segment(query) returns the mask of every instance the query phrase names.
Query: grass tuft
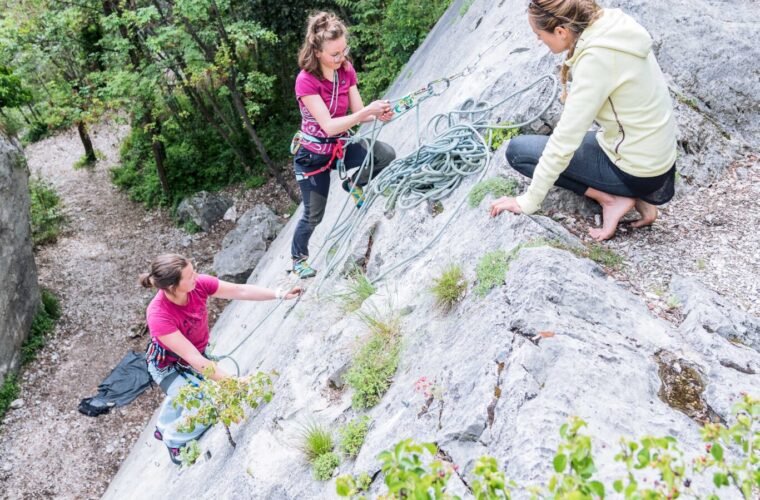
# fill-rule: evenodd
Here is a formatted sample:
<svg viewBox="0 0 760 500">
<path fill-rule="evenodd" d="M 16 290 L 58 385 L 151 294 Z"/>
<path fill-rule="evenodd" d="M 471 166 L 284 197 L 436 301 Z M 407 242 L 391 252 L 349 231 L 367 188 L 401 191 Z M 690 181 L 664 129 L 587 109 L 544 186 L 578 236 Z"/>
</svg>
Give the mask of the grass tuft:
<svg viewBox="0 0 760 500">
<path fill-rule="evenodd" d="M 504 283 L 512 255 L 504 250 L 497 250 L 486 254 L 481 258 L 476 267 L 477 283 L 475 287 L 475 291 L 479 296 L 484 297 L 491 289 Z"/>
<path fill-rule="evenodd" d="M 341 301 L 343 313 L 347 314 L 358 310 L 366 299 L 373 295 L 376 291 L 375 287 L 369 280 L 365 274 L 357 270 L 350 275 L 349 282 L 344 292 L 337 295 L 338 300 Z"/>
<path fill-rule="evenodd" d="M 467 289 L 468 283 L 464 276 L 461 266 L 457 265 L 451 265 L 443 271 L 442 275 L 434 280 L 432 288 L 430 289 L 436 300 L 436 304 L 444 311 L 450 311 L 464 296 Z"/>
<path fill-rule="evenodd" d="M 485 197 L 489 194 L 496 198 L 503 196 L 514 196 L 517 192 L 517 184 L 516 180 L 502 177 L 494 177 L 480 182 L 473 187 L 468 196 L 468 202 L 470 207 L 474 208 L 478 207 Z"/>
<path fill-rule="evenodd" d="M 319 457 L 324 454 L 331 452 L 334 448 L 334 440 L 332 435 L 327 428 L 315 422 L 311 422 L 303 427 L 300 438 L 300 449 L 308 461 L 312 463 Z"/>
</svg>

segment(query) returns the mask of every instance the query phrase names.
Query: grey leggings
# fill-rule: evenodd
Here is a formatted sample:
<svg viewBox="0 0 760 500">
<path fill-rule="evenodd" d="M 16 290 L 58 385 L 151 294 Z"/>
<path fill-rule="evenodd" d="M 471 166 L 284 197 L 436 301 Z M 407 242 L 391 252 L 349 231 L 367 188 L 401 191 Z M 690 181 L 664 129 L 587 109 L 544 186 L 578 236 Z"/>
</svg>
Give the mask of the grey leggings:
<svg viewBox="0 0 760 500">
<path fill-rule="evenodd" d="M 674 167 L 664 174 L 648 178 L 636 178 L 621 171 L 607 156 L 597 142 L 594 132 L 588 132 L 566 168 L 559 176 L 554 185 L 570 190 L 580 195 L 584 194 L 588 188 L 593 188 L 608 194 L 643 199 L 651 203 L 660 204 L 666 201 L 650 201 L 647 195 L 656 192 L 672 181 L 675 171 Z M 511 167 L 527 177 L 532 177 L 536 166 L 550 137 L 539 135 L 517 136 L 511 140 L 506 152 L 506 157 Z"/>
</svg>

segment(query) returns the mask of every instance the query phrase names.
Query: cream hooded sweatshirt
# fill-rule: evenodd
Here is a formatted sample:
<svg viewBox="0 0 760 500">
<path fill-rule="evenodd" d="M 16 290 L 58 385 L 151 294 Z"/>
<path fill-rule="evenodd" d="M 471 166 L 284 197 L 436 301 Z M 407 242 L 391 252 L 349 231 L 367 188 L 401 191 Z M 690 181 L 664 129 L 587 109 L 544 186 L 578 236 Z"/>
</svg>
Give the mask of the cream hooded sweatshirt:
<svg viewBox="0 0 760 500">
<path fill-rule="evenodd" d="M 574 56 L 564 63 L 571 67 L 572 85 L 561 117 L 549 140 L 535 169 L 531 184 L 525 193 L 517 197 L 517 201 L 524 213 L 530 214 L 538 210 L 549 189 L 567 166 L 594 120 L 601 126 L 595 138 L 610 160 L 623 171 L 637 177 L 652 177 L 665 173 L 674 164 L 676 157 L 676 142 L 672 103 L 664 77 L 652 51 L 652 39 L 645 29 L 632 18 L 618 9 L 604 9 L 602 16 L 583 32 L 577 42 Z"/>
</svg>

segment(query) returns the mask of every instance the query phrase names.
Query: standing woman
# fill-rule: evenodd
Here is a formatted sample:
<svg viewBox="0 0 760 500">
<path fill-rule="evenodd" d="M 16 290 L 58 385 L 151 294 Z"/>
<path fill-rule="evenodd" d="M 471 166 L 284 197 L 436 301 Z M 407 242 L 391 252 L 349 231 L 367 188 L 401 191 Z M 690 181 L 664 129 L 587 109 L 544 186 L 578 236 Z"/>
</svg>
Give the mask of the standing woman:
<svg viewBox="0 0 760 500">
<path fill-rule="evenodd" d="M 357 87 L 357 76 L 348 56 L 347 29 L 341 20 L 331 13 L 319 12 L 309 17 L 305 39 L 299 53 L 298 61 L 301 70 L 296 79 L 295 92 L 302 118 L 300 146 L 294 157 L 295 174 L 302 194 L 304 209 L 295 231 L 292 243 L 293 272 L 303 278 L 313 277 L 316 273 L 307 260 L 309 255 L 308 244 L 313 231 L 323 218 L 330 185 L 330 170 L 336 168 L 336 157 L 343 153 L 346 169 L 360 167 L 368 153 L 364 143 L 352 143 L 343 150 L 338 138 L 347 136 L 348 130 L 358 124 L 374 120 L 389 121 L 393 115 L 389 101 L 377 100 L 365 107 Z M 370 181 L 370 172 L 367 168 L 344 179 L 342 187 L 353 196 L 358 208 L 363 201 L 362 187 Z M 373 178 L 395 158 L 395 151 L 387 144 L 377 141 L 373 147 L 374 157 Z"/>
<path fill-rule="evenodd" d="M 298 286 L 285 293 L 254 285 L 228 283 L 212 276 L 196 273 L 189 259 L 175 254 L 164 254 L 155 258 L 151 264 L 149 273 L 140 275 L 140 284 L 146 288 L 158 288 L 157 292 L 147 308 L 147 323 L 152 342 L 147 353 L 148 369 L 153 379 L 167 395 L 161 407 L 154 436 L 166 443 L 172 462 L 179 464 L 180 448 L 203 433 L 207 427 L 197 426 L 191 434 L 177 431 L 177 425 L 182 423 L 189 410 L 174 407 L 173 402 L 181 387 L 188 383 L 197 384 L 206 369 L 213 367 L 212 379 L 217 380 L 230 376 L 205 354 L 209 339 L 207 300 L 209 296 L 232 300 L 253 300 L 258 301 L 297 297 L 302 292 Z"/>
<path fill-rule="evenodd" d="M 676 141 L 673 108 L 666 82 L 652 50 L 652 40 L 647 31 L 632 18 L 618 9 L 603 9 L 593 0 L 531 0 L 528 9 L 530 26 L 542 42 L 554 53 L 567 52 L 561 73 L 565 106 L 558 124 L 550 137 L 530 135 L 513 138 L 506 152 L 507 160 L 513 168 L 532 179 L 528 190 L 518 198 L 503 197 L 492 203 L 491 216 L 505 211 L 530 214 L 538 210 L 552 184 L 595 199 L 603 208 L 603 227 L 590 229 L 590 236 L 599 241 L 611 238 L 615 233 L 619 220 L 633 207 L 641 216 L 632 227 L 651 225 L 658 215 L 656 205 L 664 204 L 674 196 Z M 587 132 L 594 121 L 601 127 L 597 133 Z M 572 70 L 572 89 L 567 93 L 566 84 Z"/>
</svg>

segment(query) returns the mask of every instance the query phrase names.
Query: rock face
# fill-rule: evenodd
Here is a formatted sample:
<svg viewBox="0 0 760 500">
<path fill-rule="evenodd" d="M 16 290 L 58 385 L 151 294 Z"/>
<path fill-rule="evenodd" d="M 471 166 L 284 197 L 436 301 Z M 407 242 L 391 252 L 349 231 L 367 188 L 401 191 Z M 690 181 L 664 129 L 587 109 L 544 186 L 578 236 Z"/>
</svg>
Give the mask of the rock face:
<svg viewBox="0 0 760 500">
<path fill-rule="evenodd" d="M 179 205 L 177 209 L 177 216 L 181 224 L 190 221 L 207 231 L 217 222 L 223 218 L 227 210 L 232 206 L 233 202 L 229 197 L 212 193 L 201 191 L 183 200 Z"/>
<path fill-rule="evenodd" d="M 222 243 L 222 249 L 214 258 L 213 268 L 220 279 L 237 283 L 245 283 L 248 277 L 266 251 L 268 244 L 272 241 L 283 226 L 274 212 L 265 205 L 259 204 L 247 212 L 240 218 L 236 227 L 225 236 Z"/>
<path fill-rule="evenodd" d="M 17 146 L 0 133 L 0 274 L 3 278 L 3 285 L 0 289 L 0 380 L 8 372 L 18 366 L 20 358 L 19 350 L 28 333 L 33 317 L 39 304 L 39 291 L 37 283 L 37 272 L 32 249 L 31 229 L 29 215 L 30 204 L 28 182 L 29 174 L 22 154 Z"/>
<path fill-rule="evenodd" d="M 340 464 L 340 473 L 379 472 L 377 454 L 404 438 L 437 442 L 470 485 L 475 460 L 485 453 L 496 457 L 507 476 L 523 483 L 544 483 L 550 474 L 560 426 L 573 414 L 589 422 L 599 480 L 623 476 L 614 459 L 620 437 L 673 435 L 689 457 L 704 451 L 699 432 L 701 419 L 727 420 L 738 393 L 760 388 L 760 353 L 752 347 L 751 333 L 740 343 L 730 341 L 700 317 L 736 314 L 712 299 L 692 308 L 692 293 L 683 299 L 685 319 L 679 327 L 653 316 L 643 301 L 593 262 L 570 251 L 535 242 L 559 240 L 571 248 L 582 244 L 559 224 L 544 216 L 487 215 L 488 197 L 474 210 L 463 203 L 479 176 L 471 176 L 444 203 L 444 211 L 435 216 L 423 205 L 386 217 L 378 203 L 371 208 L 349 247 L 352 260 L 362 256 L 369 278 L 377 278 L 394 265 L 418 253 L 409 263 L 387 275 L 376 293 L 366 300 L 358 312 L 382 318 L 395 311 L 400 317 L 403 346 L 391 387 L 377 406 L 360 412 L 351 408 L 352 390 L 335 381 L 369 331 L 356 313 L 347 315 L 330 299 L 345 289 L 345 278 L 338 273 L 309 282 L 303 299 L 282 304 L 234 302 L 215 325 L 216 354 L 225 354 L 250 335 L 234 356 L 245 372 L 277 370 L 274 399 L 233 430 L 238 447 L 230 449 L 223 429 L 211 429 L 199 443 L 213 458 L 178 474 L 148 426 L 106 493 L 105 498 L 175 497 L 192 490 L 201 498 L 335 498 L 335 481 L 315 482 L 298 446 L 300 428 L 315 419 L 334 430 L 357 415 L 368 414 L 374 421 L 357 459 Z M 703 137 L 699 152 L 683 146 L 682 161 L 690 173 L 686 182 L 707 183 L 740 153 L 744 143 L 756 142 L 760 117 L 756 105 L 737 106 L 749 96 L 757 102 L 758 87 L 740 79 L 754 73 L 760 50 L 746 42 L 759 37 L 750 2 L 735 1 L 727 11 L 701 1 L 640 1 L 606 2 L 626 9 L 654 34 L 663 69 L 678 91 L 699 98 L 698 111 L 678 103 L 679 138 Z M 555 72 L 560 60 L 541 45 L 525 21 L 525 1 L 489 2 L 478 0 L 461 15 L 465 1 L 454 1 L 388 93 L 396 98 L 446 74 L 455 74 L 485 51 L 472 75 L 452 82 L 449 89 L 420 107 L 421 130 L 434 114 L 455 109 L 468 97 L 496 102 L 547 72 Z M 281 287 L 295 222 L 291 222 L 275 240 L 248 280 L 253 283 Z M 470 285 L 463 301 L 449 313 L 440 312 L 428 289 L 448 264 L 460 264 Z M 473 291 L 477 263 L 485 252 L 517 249 L 504 281 L 482 298 Z M 345 202 L 336 188 L 329 200 L 324 221 L 312 238 L 313 267 L 324 271 L 331 241 L 325 241 Z M 380 136 L 404 156 L 416 150 L 416 114 L 412 111 L 385 128 Z M 489 118 L 516 121 L 537 109 L 537 95 L 548 95 L 545 88 L 515 99 Z M 423 375 L 436 383 L 444 397 L 425 412 L 413 384 Z M 688 70 L 703 69 L 718 56 L 733 87 Z M 513 175 L 500 147 L 482 177 Z M 467 485 L 454 475 L 449 491 L 468 496 Z M 704 497 L 711 484 L 694 479 L 693 488 Z M 512 34 L 500 47 L 486 51 L 504 31 Z M 377 474 L 369 494 L 381 492 L 382 476 Z M 549 199 L 543 209 L 568 211 L 568 206 L 554 207 Z M 542 120 L 549 125 L 557 118 L 553 109 Z M 719 54 L 720 47 L 734 45 L 740 49 Z"/>
</svg>

